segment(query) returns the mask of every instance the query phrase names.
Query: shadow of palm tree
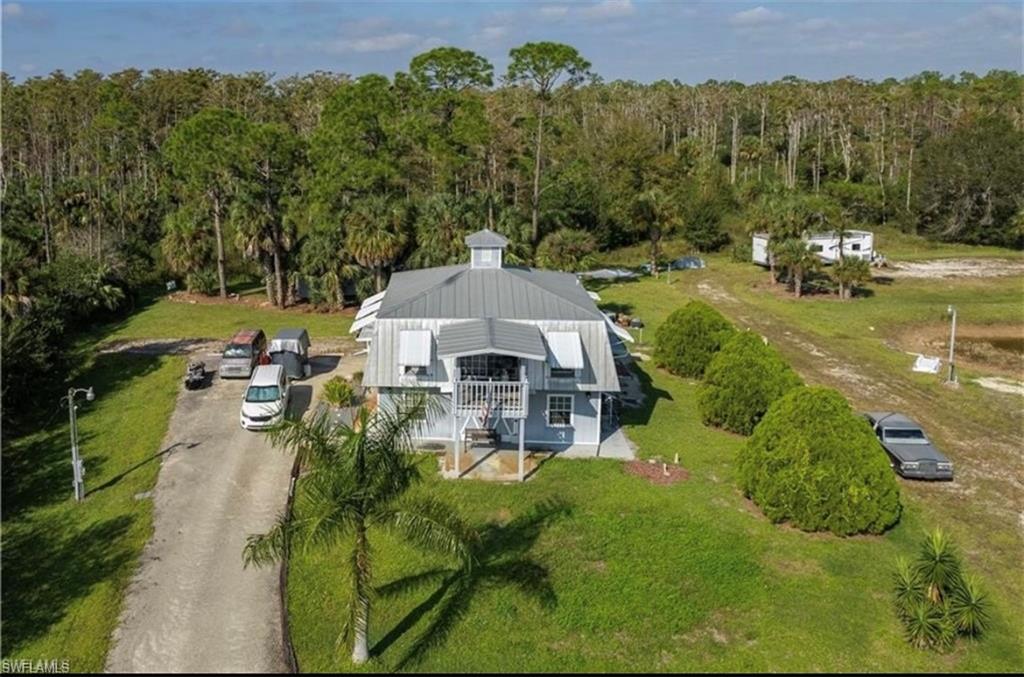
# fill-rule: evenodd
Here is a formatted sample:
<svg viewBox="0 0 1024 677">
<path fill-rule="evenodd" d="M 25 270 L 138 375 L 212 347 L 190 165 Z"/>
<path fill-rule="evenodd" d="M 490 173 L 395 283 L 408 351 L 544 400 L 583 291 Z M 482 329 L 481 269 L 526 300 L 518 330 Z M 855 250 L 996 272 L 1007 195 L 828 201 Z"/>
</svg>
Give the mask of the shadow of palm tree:
<svg viewBox="0 0 1024 677">
<path fill-rule="evenodd" d="M 512 587 L 545 608 L 553 608 L 557 603 L 557 596 L 550 582 L 548 568 L 528 556 L 530 551 L 545 527 L 553 521 L 571 513 L 571 505 L 557 499 L 538 503 L 527 512 L 505 524 L 490 523 L 483 527 L 475 552 L 475 564 L 471 569 L 453 568 L 439 568 L 401 578 L 378 588 L 377 595 L 383 598 L 394 598 L 436 585 L 436 589 L 410 612 L 373 647 L 372 654 L 379 656 L 433 611 L 433 617 L 428 626 L 394 667 L 396 671 L 417 663 L 433 648 L 442 645 L 469 610 L 473 598 L 482 591 L 497 587 Z"/>
</svg>

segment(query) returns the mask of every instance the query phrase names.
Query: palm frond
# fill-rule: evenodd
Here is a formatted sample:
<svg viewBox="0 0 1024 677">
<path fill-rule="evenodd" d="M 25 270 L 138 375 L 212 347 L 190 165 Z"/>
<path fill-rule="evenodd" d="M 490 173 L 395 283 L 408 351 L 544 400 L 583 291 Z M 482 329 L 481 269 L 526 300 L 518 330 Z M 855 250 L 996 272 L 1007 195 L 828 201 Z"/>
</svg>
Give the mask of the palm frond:
<svg viewBox="0 0 1024 677">
<path fill-rule="evenodd" d="M 252 534 L 247 537 L 247 541 L 243 551 L 243 562 L 245 568 L 251 567 L 258 568 L 280 561 L 286 552 L 291 536 L 291 524 L 286 515 L 281 515 L 271 530 L 264 534 Z"/>
<path fill-rule="evenodd" d="M 950 617 L 957 630 L 969 636 L 977 637 L 984 633 L 990 623 L 990 605 L 987 595 L 982 591 L 978 582 L 973 576 L 961 576 L 953 588 L 949 601 L 949 609 Z"/>
</svg>

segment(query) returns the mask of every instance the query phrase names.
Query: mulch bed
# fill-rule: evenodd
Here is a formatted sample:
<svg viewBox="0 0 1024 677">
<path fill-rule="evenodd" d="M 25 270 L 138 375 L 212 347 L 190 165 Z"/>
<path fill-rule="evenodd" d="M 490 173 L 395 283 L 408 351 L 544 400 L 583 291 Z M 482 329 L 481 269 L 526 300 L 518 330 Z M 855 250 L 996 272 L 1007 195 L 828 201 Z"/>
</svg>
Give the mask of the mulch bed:
<svg viewBox="0 0 1024 677">
<path fill-rule="evenodd" d="M 652 462 L 636 460 L 628 462 L 625 466 L 625 470 L 629 474 L 645 478 L 651 483 L 657 485 L 670 485 L 689 479 L 689 472 L 681 467 L 671 464 L 664 464 L 660 462 Z"/>
</svg>

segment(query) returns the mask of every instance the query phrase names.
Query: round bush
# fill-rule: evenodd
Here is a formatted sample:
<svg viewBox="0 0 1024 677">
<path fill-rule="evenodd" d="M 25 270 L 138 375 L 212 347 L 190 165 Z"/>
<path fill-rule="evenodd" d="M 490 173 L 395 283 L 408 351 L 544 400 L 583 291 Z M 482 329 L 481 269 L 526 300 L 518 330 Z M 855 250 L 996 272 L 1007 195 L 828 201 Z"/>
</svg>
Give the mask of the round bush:
<svg viewBox="0 0 1024 677">
<path fill-rule="evenodd" d="M 733 334 L 736 330 L 717 310 L 702 302 L 693 300 L 683 307 L 673 312 L 659 328 L 656 335 L 655 360 L 657 364 L 680 376 L 700 378 L 712 357 Z"/>
<path fill-rule="evenodd" d="M 880 533 L 897 521 L 901 511 L 898 486 L 885 453 L 866 421 L 855 414 L 841 394 L 831 389 L 816 387 L 798 387 L 774 402 L 739 455 L 739 475 L 741 488 L 773 522 L 788 521 L 798 528 L 809 531 L 829 531 L 835 534 Z"/>
<path fill-rule="evenodd" d="M 741 332 L 733 336 L 711 360 L 704 373 L 704 380 L 698 390 L 698 404 L 704 423 L 745 435 L 750 435 L 771 404 L 790 390 L 802 384 L 801 380 L 774 349 L 766 345 L 760 336 L 751 332 Z"/>
</svg>

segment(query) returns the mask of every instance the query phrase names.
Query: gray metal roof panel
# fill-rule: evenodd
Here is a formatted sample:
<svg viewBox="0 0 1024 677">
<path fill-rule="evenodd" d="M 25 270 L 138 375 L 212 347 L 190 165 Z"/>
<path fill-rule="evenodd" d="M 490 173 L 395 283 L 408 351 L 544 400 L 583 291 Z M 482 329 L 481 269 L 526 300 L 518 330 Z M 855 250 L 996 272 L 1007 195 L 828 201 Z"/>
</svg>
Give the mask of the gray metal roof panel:
<svg viewBox="0 0 1024 677">
<path fill-rule="evenodd" d="M 473 233 L 465 237 L 465 243 L 471 248 L 502 248 L 508 246 L 508 240 L 500 234 L 485 228 L 479 231 Z"/>
<path fill-rule="evenodd" d="M 471 320 L 445 325 L 438 332 L 438 357 L 446 357 L 493 353 L 513 355 L 529 359 L 545 359 L 546 351 L 540 331 L 533 325 L 488 318 Z"/>
<path fill-rule="evenodd" d="M 601 319 L 601 313 L 574 275 L 530 268 L 510 267 L 490 269 L 475 269 L 461 265 L 402 272 L 395 275 L 377 313 L 377 318 L 432 318 L 465 319 L 488 317 L 513 320 L 586 320 Z"/>
</svg>

